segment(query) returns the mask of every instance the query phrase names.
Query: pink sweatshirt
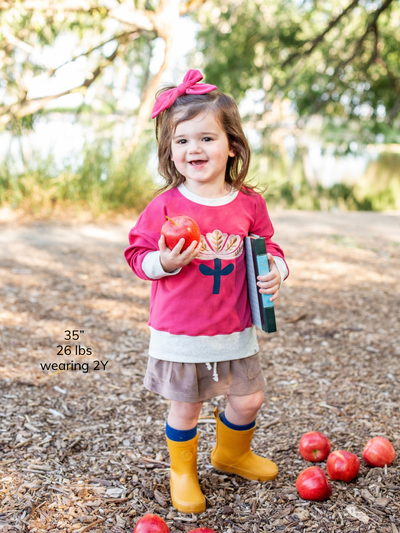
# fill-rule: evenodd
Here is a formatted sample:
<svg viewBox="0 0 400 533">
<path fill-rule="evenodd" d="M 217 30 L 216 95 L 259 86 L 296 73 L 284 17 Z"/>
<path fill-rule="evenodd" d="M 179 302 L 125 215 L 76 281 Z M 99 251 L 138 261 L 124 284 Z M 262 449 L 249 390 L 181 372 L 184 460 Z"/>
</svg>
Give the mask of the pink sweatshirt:
<svg viewBox="0 0 400 533">
<path fill-rule="evenodd" d="M 236 190 L 221 198 L 204 198 L 194 194 L 182 184 L 161 194 L 149 203 L 128 235 L 130 244 L 125 251 L 125 257 L 132 270 L 140 279 L 152 281 L 149 324 L 151 335 L 149 354 L 155 358 L 181 362 L 211 362 L 236 359 L 254 355 L 258 350 L 255 328 L 252 323 L 247 291 L 246 269 L 244 251 L 244 237 L 252 233 L 266 238 L 267 251 L 274 256 L 283 281 L 289 274 L 282 249 L 271 240 L 274 230 L 267 211 L 265 200 L 258 194 L 247 195 Z M 158 243 L 161 228 L 166 221 L 166 214 L 170 217 L 185 215 L 194 219 L 200 227 L 202 246 L 200 254 L 188 265 L 171 273 L 166 273 L 160 264 Z"/>
</svg>

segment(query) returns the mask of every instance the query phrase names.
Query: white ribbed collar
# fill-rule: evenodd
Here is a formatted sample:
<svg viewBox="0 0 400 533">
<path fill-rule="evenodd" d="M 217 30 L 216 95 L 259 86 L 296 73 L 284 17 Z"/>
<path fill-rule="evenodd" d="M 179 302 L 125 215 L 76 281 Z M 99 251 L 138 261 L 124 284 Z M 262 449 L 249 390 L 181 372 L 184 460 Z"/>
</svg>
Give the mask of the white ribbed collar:
<svg viewBox="0 0 400 533">
<path fill-rule="evenodd" d="M 199 196 L 192 192 L 182 183 L 177 188 L 182 195 L 188 199 L 196 203 L 209 206 L 220 206 L 225 205 L 233 201 L 236 197 L 239 191 L 233 188 L 230 193 L 225 196 L 221 197 L 213 198 L 207 198 Z"/>
</svg>

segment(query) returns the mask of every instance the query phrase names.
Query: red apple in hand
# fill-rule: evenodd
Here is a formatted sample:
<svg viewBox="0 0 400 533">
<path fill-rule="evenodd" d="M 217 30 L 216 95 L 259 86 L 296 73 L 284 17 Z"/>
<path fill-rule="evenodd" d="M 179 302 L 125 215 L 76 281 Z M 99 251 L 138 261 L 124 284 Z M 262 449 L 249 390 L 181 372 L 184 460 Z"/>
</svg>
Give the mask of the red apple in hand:
<svg viewBox="0 0 400 533">
<path fill-rule="evenodd" d="M 296 481 L 296 488 L 299 493 L 300 497 L 306 500 L 319 501 L 325 501 L 332 495 L 332 487 L 327 478 L 323 470 L 319 467 L 313 466 L 302 471 L 299 475 Z"/>
<path fill-rule="evenodd" d="M 337 480 L 349 482 L 355 478 L 360 468 L 360 460 L 356 455 L 347 451 L 339 450 L 341 451 L 334 451 L 329 455 L 326 466 L 329 477 L 333 480 Z"/>
<path fill-rule="evenodd" d="M 184 215 L 170 218 L 166 216 L 167 221 L 161 229 L 161 235 L 164 235 L 166 244 L 170 250 L 173 250 L 181 238 L 185 239 L 185 243 L 181 251 L 182 252 L 191 245 L 193 241 L 196 241 L 198 245 L 200 241 L 200 229 L 196 222 L 191 218 Z"/>
<path fill-rule="evenodd" d="M 392 444 L 386 438 L 380 437 L 374 437 L 368 441 L 362 453 L 362 457 L 367 464 L 374 467 L 384 467 L 385 465 L 390 466 L 394 460 L 396 455 L 396 452 Z"/>
<path fill-rule="evenodd" d="M 162 518 L 156 515 L 152 514 L 147 514 L 140 518 L 135 527 L 132 533 L 170 533 L 169 529 L 167 525 Z"/>
<path fill-rule="evenodd" d="M 321 433 L 315 431 L 313 432 L 305 433 L 301 438 L 299 444 L 299 451 L 302 457 L 307 461 L 316 462 L 325 460 L 329 453 L 331 447 L 329 439 Z"/>
</svg>

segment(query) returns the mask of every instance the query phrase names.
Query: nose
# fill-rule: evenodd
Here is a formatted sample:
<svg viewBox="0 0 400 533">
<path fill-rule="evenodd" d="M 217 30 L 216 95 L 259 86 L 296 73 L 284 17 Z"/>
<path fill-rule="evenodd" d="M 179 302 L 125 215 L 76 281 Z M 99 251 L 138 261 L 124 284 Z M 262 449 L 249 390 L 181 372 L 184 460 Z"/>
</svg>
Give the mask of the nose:
<svg viewBox="0 0 400 533">
<path fill-rule="evenodd" d="M 202 148 L 200 144 L 196 141 L 194 141 L 190 143 L 188 151 L 191 154 L 195 154 L 200 153 L 202 152 Z"/>
</svg>

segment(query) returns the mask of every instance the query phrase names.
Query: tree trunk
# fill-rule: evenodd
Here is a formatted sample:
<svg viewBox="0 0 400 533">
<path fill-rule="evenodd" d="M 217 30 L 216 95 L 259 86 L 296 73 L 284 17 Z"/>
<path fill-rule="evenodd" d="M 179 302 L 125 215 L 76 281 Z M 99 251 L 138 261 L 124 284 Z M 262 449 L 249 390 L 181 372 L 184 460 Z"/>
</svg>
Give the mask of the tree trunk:
<svg viewBox="0 0 400 533">
<path fill-rule="evenodd" d="M 162 76 L 168 65 L 171 53 L 176 25 L 179 18 L 179 0 L 162 0 L 159 5 L 158 9 L 155 16 L 155 25 L 158 36 L 162 38 L 165 42 L 165 49 L 163 62 L 159 70 L 152 78 L 143 92 L 141 105 L 140 106 L 133 136 L 130 144 L 133 152 L 137 146 L 140 138 L 148 123 L 155 100 L 155 94 L 159 86 Z"/>
</svg>

